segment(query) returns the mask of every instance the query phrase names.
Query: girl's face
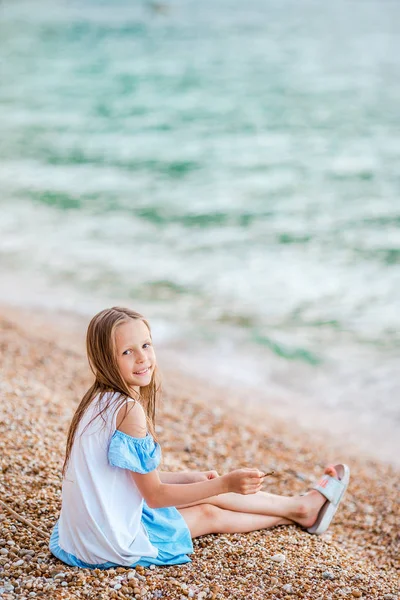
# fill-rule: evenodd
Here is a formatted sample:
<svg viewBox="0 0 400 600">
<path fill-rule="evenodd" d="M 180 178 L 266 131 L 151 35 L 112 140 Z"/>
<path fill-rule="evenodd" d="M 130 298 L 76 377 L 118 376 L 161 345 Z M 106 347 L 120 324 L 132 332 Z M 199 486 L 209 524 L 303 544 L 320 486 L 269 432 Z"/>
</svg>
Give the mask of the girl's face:
<svg viewBox="0 0 400 600">
<path fill-rule="evenodd" d="M 115 340 L 117 356 L 117 363 L 122 377 L 125 381 L 129 388 L 135 389 L 141 387 L 149 385 L 156 365 L 156 356 L 152 344 L 149 331 L 145 323 L 139 319 L 129 319 L 129 321 L 123 323 L 116 328 Z"/>
</svg>

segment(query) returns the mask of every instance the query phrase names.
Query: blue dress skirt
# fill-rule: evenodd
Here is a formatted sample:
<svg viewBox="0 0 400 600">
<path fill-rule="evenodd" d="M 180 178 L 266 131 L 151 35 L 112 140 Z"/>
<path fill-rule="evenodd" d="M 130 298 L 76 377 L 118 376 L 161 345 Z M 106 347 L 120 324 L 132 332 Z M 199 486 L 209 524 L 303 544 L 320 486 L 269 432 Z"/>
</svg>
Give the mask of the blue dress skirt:
<svg viewBox="0 0 400 600">
<path fill-rule="evenodd" d="M 187 554 L 193 553 L 193 545 L 189 528 L 179 511 L 174 507 L 167 507 L 151 509 L 143 499 L 143 508 L 141 521 L 148 535 L 150 541 L 158 550 L 157 557 L 143 557 L 128 567 L 158 565 L 168 565 L 183 564 L 191 561 Z M 116 429 L 111 439 L 108 454 L 109 463 L 113 466 L 124 468 L 144 474 L 154 470 L 161 461 L 161 452 L 160 447 L 149 433 L 145 438 L 134 438 Z M 73 555 L 61 549 L 59 543 L 58 520 L 53 529 L 50 540 L 49 547 L 52 554 L 70 566 L 105 569 L 120 566 L 111 562 L 96 564 L 85 563 Z"/>
</svg>

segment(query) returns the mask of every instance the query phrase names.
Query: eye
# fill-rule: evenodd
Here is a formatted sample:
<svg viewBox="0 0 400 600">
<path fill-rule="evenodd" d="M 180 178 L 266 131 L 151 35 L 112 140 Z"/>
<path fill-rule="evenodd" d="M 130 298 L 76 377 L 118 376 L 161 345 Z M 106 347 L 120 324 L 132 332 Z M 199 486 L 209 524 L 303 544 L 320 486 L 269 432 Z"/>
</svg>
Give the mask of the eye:
<svg viewBox="0 0 400 600">
<path fill-rule="evenodd" d="M 144 347 L 148 346 L 149 347 L 152 345 L 150 343 L 146 343 L 142 346 Z"/>
<path fill-rule="evenodd" d="M 124 355 L 128 355 L 126 354 L 131 352 L 132 351 L 128 349 L 129 350 L 124 351 L 123 354 Z"/>
</svg>

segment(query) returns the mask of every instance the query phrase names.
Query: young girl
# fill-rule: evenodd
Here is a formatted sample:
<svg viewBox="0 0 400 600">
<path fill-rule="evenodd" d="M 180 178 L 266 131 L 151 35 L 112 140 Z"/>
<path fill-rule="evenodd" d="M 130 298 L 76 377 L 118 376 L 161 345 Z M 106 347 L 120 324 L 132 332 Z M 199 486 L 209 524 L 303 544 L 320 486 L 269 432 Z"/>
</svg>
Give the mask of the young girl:
<svg viewBox="0 0 400 600">
<path fill-rule="evenodd" d="M 68 565 L 89 568 L 125 567 L 178 564 L 190 562 L 188 555 L 193 552 L 192 538 L 210 533 L 241 533 L 280 525 L 297 523 L 311 533 L 322 534 L 330 523 L 349 481 L 349 468 L 345 465 L 329 466 L 315 489 L 304 495 L 293 497 L 278 496 L 260 491 L 265 474 L 254 468 L 242 468 L 220 476 L 215 471 L 170 473 L 157 471 L 161 458 L 161 451 L 155 431 L 155 420 L 158 386 L 157 368 L 149 324 L 142 315 L 125 308 L 114 307 L 100 312 L 90 322 L 87 334 L 87 355 L 95 380 L 76 409 L 68 434 L 65 460 L 63 468 L 62 505 L 60 516 L 52 532 L 49 547 L 53 554 Z"/>
</svg>

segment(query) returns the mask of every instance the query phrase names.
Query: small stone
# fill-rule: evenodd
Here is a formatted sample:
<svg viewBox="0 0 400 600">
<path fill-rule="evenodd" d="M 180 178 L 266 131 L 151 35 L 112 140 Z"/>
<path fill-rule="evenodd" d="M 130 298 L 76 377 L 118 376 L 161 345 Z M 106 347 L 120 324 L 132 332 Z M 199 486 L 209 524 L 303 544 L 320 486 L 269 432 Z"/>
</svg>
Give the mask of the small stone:
<svg viewBox="0 0 400 600">
<path fill-rule="evenodd" d="M 341 588 L 340 591 L 341 594 L 346 596 L 347 594 L 347 596 L 351 594 L 351 589 L 348 587 L 343 587 L 345 588 Z"/>
<path fill-rule="evenodd" d="M 271 557 L 272 562 L 273 561 L 279 563 L 284 563 L 286 559 L 286 558 L 284 554 L 277 554 Z"/>
<path fill-rule="evenodd" d="M 352 590 L 352 593 L 353 597 L 358 598 L 362 597 L 362 593 L 359 589 L 356 589 Z"/>
<path fill-rule="evenodd" d="M 61 584 L 62 587 L 67 587 L 68 585 L 69 584 L 65 581 L 62 581 Z"/>
<path fill-rule="evenodd" d="M 134 571 L 130 571 L 127 576 L 128 581 L 129 580 L 137 578 L 136 577 L 136 572 Z"/>
<path fill-rule="evenodd" d="M 15 546 L 15 542 L 12 540 L 10 540 L 6 542 L 7 544 L 7 545 L 11 546 Z"/>
<path fill-rule="evenodd" d="M 114 585 L 113 588 L 114 590 L 118 590 L 122 588 L 122 585 L 119 583 L 118 583 Z"/>
<path fill-rule="evenodd" d="M 2 555 L 6 555 L 8 554 L 8 550 L 5 548 L 1 548 L 0 550 L 0 554 Z"/>
<path fill-rule="evenodd" d="M 151 564 L 149 568 L 152 570 L 153 570 L 157 567 L 153 564 Z"/>
<path fill-rule="evenodd" d="M 277 585 L 279 582 L 278 578 L 274 577 L 273 576 L 270 580 L 270 583 L 273 585 Z"/>
<path fill-rule="evenodd" d="M 335 576 L 334 575 L 334 574 L 328 571 L 326 571 L 322 574 L 322 578 L 328 580 L 333 580 Z"/>
<path fill-rule="evenodd" d="M 141 592 L 140 588 L 136 587 L 133 589 L 134 594 L 140 594 L 140 590 Z"/>
<path fill-rule="evenodd" d="M 395 596 L 394 596 L 391 594 L 385 594 L 384 596 L 384 600 L 396 600 Z"/>
<path fill-rule="evenodd" d="M 19 566 L 22 566 L 24 563 L 25 562 L 21 559 L 12 564 L 17 567 Z"/>
<path fill-rule="evenodd" d="M 290 584 L 286 584 L 282 586 L 282 590 L 286 592 L 287 593 L 291 594 L 293 590 L 292 585 Z"/>
</svg>

